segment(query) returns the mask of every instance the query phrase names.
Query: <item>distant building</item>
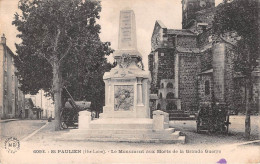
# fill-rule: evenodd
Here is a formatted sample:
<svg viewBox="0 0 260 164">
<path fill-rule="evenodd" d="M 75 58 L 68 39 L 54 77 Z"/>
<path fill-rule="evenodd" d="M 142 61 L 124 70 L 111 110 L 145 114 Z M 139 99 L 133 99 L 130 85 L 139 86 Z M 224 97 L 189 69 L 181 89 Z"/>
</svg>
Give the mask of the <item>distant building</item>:
<svg viewBox="0 0 260 164">
<path fill-rule="evenodd" d="M 46 92 L 45 92 L 42 90 L 41 90 L 35 95 L 25 95 L 26 98 L 31 98 L 32 101 L 35 106 L 36 107 L 42 109 L 42 112 L 40 114 L 40 118 L 45 118 L 54 117 L 54 104 L 52 98 L 50 96 L 46 96 Z"/>
<path fill-rule="evenodd" d="M 156 21 L 151 39 L 151 52 L 148 57 L 149 63 L 149 68 L 152 77 L 151 86 L 151 94 L 157 94 L 156 107 L 170 113 L 176 110 L 189 112 L 198 110 L 200 103 L 209 103 L 214 102 L 225 103 L 228 109 L 238 112 L 243 112 L 245 109 L 245 96 L 244 78 L 234 70 L 234 50 L 237 40 L 242 39 L 234 32 L 229 32 L 221 37 L 217 37 L 213 34 L 212 27 L 212 23 L 216 9 L 214 0 L 182 0 L 183 18 L 182 29 L 169 29 L 159 20 Z M 252 105 L 254 111 L 258 111 L 259 107 L 260 81 L 260 66 L 253 71 L 254 93 L 254 101 Z"/>
<path fill-rule="evenodd" d="M 20 113 L 21 113 L 24 118 L 24 95 L 19 88 L 19 85 L 17 77 L 15 76 L 16 68 L 14 64 L 14 58 L 15 56 L 8 46 L 6 44 L 6 38 L 3 33 L 1 38 L 0 47 L 0 115 L 1 119 L 13 118 L 18 117 Z"/>
<path fill-rule="evenodd" d="M 24 118 L 27 119 L 41 119 L 41 117 L 42 109 L 40 108 L 35 107 L 35 105 L 32 100 L 31 98 L 25 98 L 25 113 Z"/>
</svg>

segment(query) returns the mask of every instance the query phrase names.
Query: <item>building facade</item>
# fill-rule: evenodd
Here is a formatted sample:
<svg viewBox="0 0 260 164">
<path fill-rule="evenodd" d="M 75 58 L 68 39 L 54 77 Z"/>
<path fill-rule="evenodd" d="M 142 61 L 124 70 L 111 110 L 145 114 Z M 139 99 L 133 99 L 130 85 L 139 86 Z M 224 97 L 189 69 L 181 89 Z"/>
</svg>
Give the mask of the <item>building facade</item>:
<svg viewBox="0 0 260 164">
<path fill-rule="evenodd" d="M 46 92 L 42 91 L 44 90 L 39 90 L 39 92 L 35 95 L 25 95 L 26 98 L 30 98 L 31 99 L 33 103 L 36 108 L 41 109 L 41 111 L 39 115 L 39 118 L 47 118 L 52 117 L 53 119 L 54 115 L 54 105 L 53 101 L 51 97 L 46 95 Z"/>
<path fill-rule="evenodd" d="M 6 44 L 6 38 L 3 33 L 3 36 L 1 37 L 0 48 L 0 113 L 1 119 L 15 118 L 20 117 L 24 117 L 24 95 L 20 89 L 19 90 L 19 85 L 17 77 L 15 76 L 16 68 L 14 64 L 14 58 L 15 56 L 8 46 Z"/>
<path fill-rule="evenodd" d="M 180 110 L 188 112 L 197 111 L 200 103 L 210 103 L 214 102 L 225 103 L 228 108 L 237 112 L 242 112 L 245 108 L 245 90 L 243 77 L 234 71 L 234 50 L 237 40 L 242 39 L 234 32 L 230 32 L 220 37 L 216 37 L 212 31 L 212 23 L 215 11 L 215 0 L 182 0 L 183 18 L 182 29 L 168 29 L 159 19 L 155 23 L 154 30 L 151 39 L 151 52 L 148 57 L 149 63 L 149 69 L 152 75 L 151 90 L 151 94 L 157 94 L 158 98 L 156 102 L 156 108 L 169 112 L 173 110 Z M 259 109 L 260 79 L 260 67 L 257 67 L 253 73 L 254 85 L 254 103 L 253 105 L 255 110 Z M 167 87 L 168 84 L 174 86 Z M 167 97 L 167 94 L 172 95 Z"/>
</svg>

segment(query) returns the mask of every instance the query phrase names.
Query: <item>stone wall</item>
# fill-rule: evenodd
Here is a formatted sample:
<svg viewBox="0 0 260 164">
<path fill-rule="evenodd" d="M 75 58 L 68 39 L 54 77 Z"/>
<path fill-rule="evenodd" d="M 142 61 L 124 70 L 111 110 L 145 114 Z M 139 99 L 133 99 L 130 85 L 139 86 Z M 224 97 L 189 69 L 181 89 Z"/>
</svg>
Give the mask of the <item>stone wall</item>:
<svg viewBox="0 0 260 164">
<path fill-rule="evenodd" d="M 210 102 L 212 101 L 213 85 L 212 73 L 207 73 L 209 74 L 205 74 L 199 75 L 198 80 L 198 90 L 199 102 Z M 205 93 L 205 82 L 208 81 L 209 81 L 210 93 L 208 94 Z"/>
<path fill-rule="evenodd" d="M 161 79 L 173 79 L 174 77 L 174 49 L 159 49 L 158 52 L 158 71 L 156 85 L 156 89 L 159 89 L 160 87 L 160 83 Z"/>
<path fill-rule="evenodd" d="M 179 57 L 179 97 L 181 100 L 181 106 L 182 110 L 186 110 L 185 111 L 194 109 L 197 105 L 197 80 L 197 76 L 200 72 L 200 58 L 198 54 L 188 53 L 186 54 L 180 54 Z"/>
<path fill-rule="evenodd" d="M 213 63 L 212 61 L 213 69 L 214 89 L 214 95 L 216 102 L 219 102 L 224 103 L 224 84 L 224 80 L 225 58 L 225 43 L 216 43 L 218 44 L 214 44 L 212 52 L 213 52 Z"/>
<path fill-rule="evenodd" d="M 5 50 L 4 52 L 4 45 L 2 44 L 0 44 L 0 78 L 1 84 L 3 83 L 4 79 L 4 54 Z M 2 118 L 4 114 L 4 106 L 3 102 L 4 96 L 4 85 L 0 85 L 0 117 Z"/>
<path fill-rule="evenodd" d="M 202 11 L 206 9 L 209 10 L 211 10 L 212 7 L 215 7 L 215 0 L 204 0 L 205 4 L 201 4 L 201 2 L 197 0 L 187 0 L 183 7 L 184 11 L 183 9 L 183 22 L 182 26 L 183 28 L 187 28 L 187 25 L 188 27 L 190 21 L 195 20 L 196 20 L 196 14 L 198 11 Z"/>
<path fill-rule="evenodd" d="M 196 13 L 196 19 L 197 23 L 206 23 L 208 24 L 207 29 L 211 28 L 212 27 L 212 23 L 214 19 L 215 9 L 217 8 L 213 7 L 208 9 L 207 9 Z"/>
<path fill-rule="evenodd" d="M 178 36 L 177 39 L 177 46 L 184 48 L 196 48 L 197 46 L 197 38 L 193 36 Z"/>
<path fill-rule="evenodd" d="M 164 42 L 167 42 L 167 28 L 160 28 L 162 27 L 158 24 L 157 20 L 156 22 L 153 33 L 151 39 L 151 50 L 154 51 L 158 48 L 162 47 L 164 44 Z"/>
<path fill-rule="evenodd" d="M 229 44 L 226 44 L 225 59 L 225 64 L 224 81 L 224 85 L 225 91 L 224 89 L 225 96 L 224 94 L 225 102 L 226 104 L 229 109 L 234 109 L 234 72 L 234 57 L 233 46 Z"/>
<path fill-rule="evenodd" d="M 232 109 L 236 112 L 241 112 L 245 111 L 245 98 L 244 100 L 245 92 L 245 85 L 244 78 L 240 78 L 242 77 L 238 78 L 234 78 L 234 92 L 235 90 L 234 95 L 234 109 Z"/>
<path fill-rule="evenodd" d="M 148 67 L 149 71 L 152 71 L 153 69 L 153 53 L 150 53 L 148 56 Z"/>
<path fill-rule="evenodd" d="M 211 29 L 204 31 L 204 32 L 199 34 L 198 37 L 198 46 L 202 48 L 211 42 L 212 42 L 212 29 Z"/>
<path fill-rule="evenodd" d="M 209 49 L 201 53 L 200 59 L 201 61 L 201 70 L 204 71 L 211 69 L 212 69 L 212 59 L 213 61 L 212 56 L 213 58 L 212 53 L 212 49 Z"/>
</svg>

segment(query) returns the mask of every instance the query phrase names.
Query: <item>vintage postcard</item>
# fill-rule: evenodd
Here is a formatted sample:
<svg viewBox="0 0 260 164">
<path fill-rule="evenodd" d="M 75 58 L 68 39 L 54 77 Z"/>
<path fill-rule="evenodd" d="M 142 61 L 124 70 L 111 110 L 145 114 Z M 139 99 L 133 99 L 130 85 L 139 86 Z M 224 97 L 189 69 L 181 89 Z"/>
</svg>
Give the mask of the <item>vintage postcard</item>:
<svg viewBox="0 0 260 164">
<path fill-rule="evenodd" d="M 0 136 L 0 163 L 5 164 L 49 164 L 122 163 L 201 163 L 205 164 L 210 163 L 260 163 L 259 112 L 260 99 L 259 16 L 260 4 L 258 0 L 113 0 L 0 0 Z"/>
</svg>

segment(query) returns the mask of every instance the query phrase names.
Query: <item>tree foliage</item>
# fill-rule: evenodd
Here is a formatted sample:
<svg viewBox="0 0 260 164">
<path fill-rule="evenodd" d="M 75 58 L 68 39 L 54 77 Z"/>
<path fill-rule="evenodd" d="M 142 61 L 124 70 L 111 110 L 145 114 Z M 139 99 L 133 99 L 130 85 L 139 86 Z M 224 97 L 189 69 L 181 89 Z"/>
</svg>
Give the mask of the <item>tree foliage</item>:
<svg viewBox="0 0 260 164">
<path fill-rule="evenodd" d="M 13 23 L 17 28 L 20 33 L 16 36 L 21 38 L 22 42 L 16 45 L 18 55 L 15 61 L 18 71 L 17 76 L 22 85 L 21 88 L 24 92 L 33 94 L 37 93 L 39 89 L 43 89 L 54 95 L 55 111 L 55 117 L 58 117 L 61 106 L 61 95 L 63 85 L 66 85 L 76 100 L 82 100 L 82 98 L 92 101 L 94 107 L 101 107 L 100 103 L 104 94 L 104 86 L 102 78 L 104 72 L 112 66 L 108 64 L 105 56 L 110 54 L 112 51 L 108 42 L 102 43 L 99 37 L 100 29 L 100 25 L 96 23 L 96 19 L 100 18 L 99 14 L 101 10 L 100 2 L 95 0 L 31 0 L 20 0 L 19 4 L 19 8 L 22 14 L 16 13 Z M 68 96 L 63 94 L 63 98 Z M 100 102 L 95 101 L 96 99 Z"/>
<path fill-rule="evenodd" d="M 235 52 L 234 69 L 243 75 L 245 82 L 245 93 L 246 107 L 245 130 L 245 137 L 250 140 L 250 121 L 251 107 L 253 99 L 253 75 L 252 73 L 258 65 L 259 53 L 260 48 L 259 41 L 259 4 L 259 0 L 224 0 L 217 8 L 213 23 L 213 30 L 216 34 L 220 35 L 229 32 L 236 32 L 240 39 L 239 38 L 236 45 Z"/>
<path fill-rule="evenodd" d="M 228 0 L 224 0 L 217 8 L 213 23 L 213 29 L 214 33 L 219 34 L 223 34 L 227 32 L 235 32 L 242 38 L 237 42 L 235 66 L 236 71 L 241 72 L 243 75 L 250 76 L 252 72 L 257 65 L 257 59 L 259 56 L 259 51 L 260 47 L 258 34 L 259 36 L 258 13 L 258 0 L 234 0 L 232 1 Z"/>
</svg>

